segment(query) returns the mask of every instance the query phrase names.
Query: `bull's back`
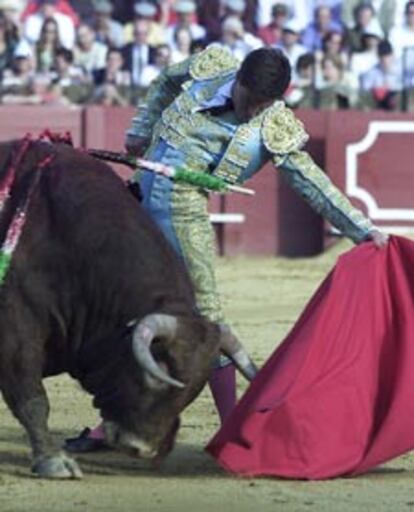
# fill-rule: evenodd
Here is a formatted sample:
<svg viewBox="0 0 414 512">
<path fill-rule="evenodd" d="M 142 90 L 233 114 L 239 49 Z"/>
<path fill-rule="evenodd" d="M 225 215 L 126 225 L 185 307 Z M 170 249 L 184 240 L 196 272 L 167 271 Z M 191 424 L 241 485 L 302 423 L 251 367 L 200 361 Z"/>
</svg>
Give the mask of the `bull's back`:
<svg viewBox="0 0 414 512">
<path fill-rule="evenodd" d="M 172 302 L 184 310 L 193 303 L 193 291 L 185 268 L 161 233 L 120 179 L 109 166 L 70 146 L 35 143 L 19 167 L 14 196 L 16 202 L 19 195 L 19 187 L 24 189 L 34 172 L 42 172 L 27 213 L 27 220 L 16 256 L 16 265 L 20 265 L 22 271 L 32 270 L 38 272 L 59 287 L 59 279 L 72 289 L 78 287 L 73 293 L 79 297 L 92 297 L 98 314 L 111 308 L 115 316 L 122 310 L 125 316 L 146 314 L 156 308 L 161 309 L 170 307 Z M 0 173 L 4 173 L 7 166 L 6 153 L 10 153 L 11 144 L 3 144 L 0 148 Z M 52 163 L 43 170 L 35 171 L 37 165 L 50 153 L 54 156 Z"/>
</svg>

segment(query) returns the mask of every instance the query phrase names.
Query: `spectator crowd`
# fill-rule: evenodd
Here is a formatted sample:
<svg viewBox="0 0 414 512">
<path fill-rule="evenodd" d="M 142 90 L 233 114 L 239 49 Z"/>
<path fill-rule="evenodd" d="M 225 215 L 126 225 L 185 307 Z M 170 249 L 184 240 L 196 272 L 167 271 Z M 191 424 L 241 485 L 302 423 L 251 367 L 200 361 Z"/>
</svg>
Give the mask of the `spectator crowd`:
<svg viewBox="0 0 414 512">
<path fill-rule="evenodd" d="M 0 0 L 0 102 L 4 104 L 50 104 L 54 105 L 97 104 L 116 106 L 134 105 L 155 77 L 169 64 L 180 62 L 213 42 L 226 46 L 237 58 L 242 59 L 252 50 L 265 45 L 277 47 L 284 51 L 292 65 L 292 81 L 284 99 L 291 107 L 331 109 L 342 108 L 400 110 L 414 109 L 414 0 L 202 0 Z"/>
</svg>

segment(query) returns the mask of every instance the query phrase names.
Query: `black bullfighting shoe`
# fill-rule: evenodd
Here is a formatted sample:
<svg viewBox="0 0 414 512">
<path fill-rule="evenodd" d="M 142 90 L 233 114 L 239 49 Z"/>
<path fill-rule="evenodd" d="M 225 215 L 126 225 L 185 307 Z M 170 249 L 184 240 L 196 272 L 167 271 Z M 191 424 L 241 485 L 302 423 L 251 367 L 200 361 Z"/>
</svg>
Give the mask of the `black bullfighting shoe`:
<svg viewBox="0 0 414 512">
<path fill-rule="evenodd" d="M 67 452 L 74 453 L 85 453 L 103 450 L 110 449 L 103 439 L 99 439 L 88 437 L 91 431 L 89 428 L 85 428 L 79 435 L 78 437 L 70 438 L 66 439 L 63 447 Z"/>
</svg>

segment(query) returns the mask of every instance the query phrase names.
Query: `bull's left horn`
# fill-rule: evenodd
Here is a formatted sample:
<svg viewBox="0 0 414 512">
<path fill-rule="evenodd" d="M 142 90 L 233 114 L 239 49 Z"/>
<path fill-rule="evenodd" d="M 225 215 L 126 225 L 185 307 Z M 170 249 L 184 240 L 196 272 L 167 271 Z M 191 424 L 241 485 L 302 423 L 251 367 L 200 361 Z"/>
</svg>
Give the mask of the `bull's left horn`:
<svg viewBox="0 0 414 512">
<path fill-rule="evenodd" d="M 183 383 L 173 378 L 169 375 L 158 365 L 151 352 L 150 347 L 155 337 L 162 336 L 167 338 L 171 338 L 175 335 L 177 328 L 177 319 L 172 316 L 161 314 L 153 314 L 145 316 L 134 328 L 132 346 L 134 355 L 137 361 L 142 367 L 146 371 L 155 378 L 174 387 L 181 388 L 186 387 Z"/>
<path fill-rule="evenodd" d="M 237 368 L 247 380 L 251 381 L 256 375 L 258 371 L 256 366 L 241 343 L 226 324 L 220 324 L 220 350 L 231 359 Z"/>
</svg>

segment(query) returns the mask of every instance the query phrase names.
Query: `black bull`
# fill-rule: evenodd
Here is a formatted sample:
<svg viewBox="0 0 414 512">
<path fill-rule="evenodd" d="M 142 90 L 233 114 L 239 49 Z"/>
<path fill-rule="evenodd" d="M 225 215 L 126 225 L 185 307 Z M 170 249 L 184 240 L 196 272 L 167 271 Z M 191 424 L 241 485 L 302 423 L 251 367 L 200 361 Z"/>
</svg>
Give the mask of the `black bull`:
<svg viewBox="0 0 414 512">
<path fill-rule="evenodd" d="M 236 361 L 244 363 L 244 355 L 233 336 L 199 315 L 195 309 L 194 293 L 185 267 L 138 203 L 108 166 L 68 146 L 33 142 L 18 168 L 15 184 L 0 219 L 0 236 L 1 242 L 22 195 L 26 193 L 37 172 L 41 173 L 32 194 L 23 231 L 5 280 L 0 289 L 0 388 L 9 407 L 28 433 L 33 452 L 32 471 L 39 476 L 62 478 L 78 477 L 82 475 L 75 461 L 54 447 L 47 426 L 49 403 L 42 381 L 44 377 L 67 372 L 91 393 L 103 419 L 108 442 L 144 458 L 162 457 L 172 448 L 179 414 L 199 393 L 207 380 L 212 363 L 220 349 L 233 354 Z M 0 181 L 10 164 L 12 153 L 18 143 L 0 143 Z M 53 162 L 40 172 L 35 165 L 48 154 L 54 154 Z"/>
</svg>

